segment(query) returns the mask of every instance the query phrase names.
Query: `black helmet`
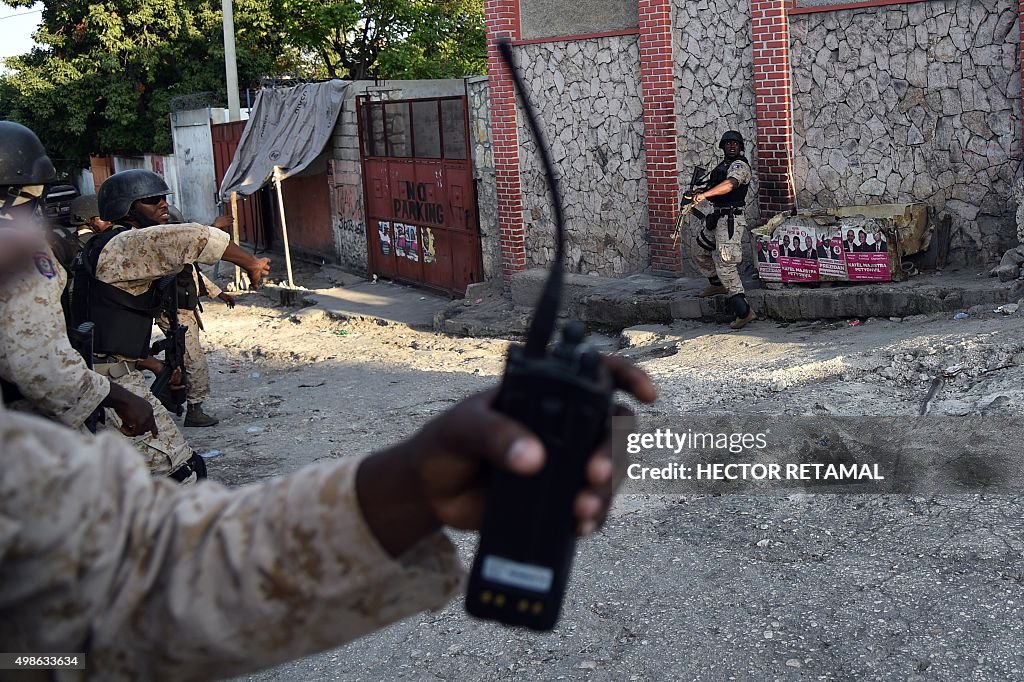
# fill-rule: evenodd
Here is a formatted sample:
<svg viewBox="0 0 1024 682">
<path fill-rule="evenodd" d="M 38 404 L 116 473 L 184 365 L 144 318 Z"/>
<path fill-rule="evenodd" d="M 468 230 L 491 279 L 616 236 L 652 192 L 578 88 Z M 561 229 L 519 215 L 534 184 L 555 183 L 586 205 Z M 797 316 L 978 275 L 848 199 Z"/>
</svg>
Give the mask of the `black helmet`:
<svg viewBox="0 0 1024 682">
<path fill-rule="evenodd" d="M 98 204 L 96 195 L 83 195 L 75 198 L 70 205 L 70 211 L 72 224 L 76 225 L 80 225 L 88 222 L 91 218 L 99 216 Z"/>
<path fill-rule="evenodd" d="M 187 222 L 180 210 L 176 207 L 172 205 L 168 205 L 169 221 L 170 224 L 179 224 Z"/>
<path fill-rule="evenodd" d="M 728 141 L 734 141 L 740 144 L 741 149 L 745 148 L 744 138 L 740 132 L 733 130 L 729 130 L 724 133 L 720 141 L 719 148 L 724 150 L 725 143 Z"/>
<path fill-rule="evenodd" d="M 56 173 L 54 167 L 38 137 L 29 128 L 11 121 L 0 121 L 0 186 L 42 185 L 56 181 Z"/>
<path fill-rule="evenodd" d="M 100 187 L 98 194 L 99 215 L 103 220 L 116 221 L 126 216 L 136 200 L 157 196 L 164 196 L 171 193 L 163 178 L 151 171 L 140 169 L 133 169 L 116 173 L 105 180 Z"/>
</svg>

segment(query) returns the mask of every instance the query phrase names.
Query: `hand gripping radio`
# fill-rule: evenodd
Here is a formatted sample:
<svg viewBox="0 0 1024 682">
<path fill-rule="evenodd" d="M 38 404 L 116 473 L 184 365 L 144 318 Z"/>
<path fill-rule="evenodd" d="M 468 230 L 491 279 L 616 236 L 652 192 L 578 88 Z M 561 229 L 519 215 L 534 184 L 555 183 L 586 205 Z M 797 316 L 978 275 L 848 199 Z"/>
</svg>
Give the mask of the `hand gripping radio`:
<svg viewBox="0 0 1024 682">
<path fill-rule="evenodd" d="M 556 256 L 528 332 L 525 345 L 513 345 L 508 352 L 506 369 L 495 408 L 530 428 L 541 439 L 547 455 L 543 470 L 528 478 L 496 469 L 491 475 L 481 533 L 466 596 L 466 608 L 473 616 L 537 630 L 550 630 L 557 623 L 575 552 L 574 499 L 585 483 L 585 469 L 589 457 L 608 436 L 614 385 L 600 354 L 586 342 L 583 324 L 574 321 L 564 325 L 560 341 L 549 351 L 561 294 L 565 235 L 559 187 L 535 115 L 515 67 L 508 41 L 497 44 L 505 65 L 511 73 L 528 122 L 539 149 L 551 194 L 557 234 Z"/>
</svg>

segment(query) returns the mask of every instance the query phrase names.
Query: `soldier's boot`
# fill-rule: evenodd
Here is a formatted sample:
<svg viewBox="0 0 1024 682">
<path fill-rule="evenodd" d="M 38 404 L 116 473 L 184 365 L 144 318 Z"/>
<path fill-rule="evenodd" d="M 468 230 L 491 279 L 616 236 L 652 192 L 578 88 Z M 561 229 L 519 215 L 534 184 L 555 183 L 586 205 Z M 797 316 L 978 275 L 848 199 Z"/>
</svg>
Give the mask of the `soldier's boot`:
<svg viewBox="0 0 1024 682">
<path fill-rule="evenodd" d="M 734 295 L 729 298 L 729 302 L 737 318 L 730 323 L 730 328 L 736 330 L 741 329 L 751 322 L 757 319 L 757 315 L 749 305 L 743 293 Z"/>
<path fill-rule="evenodd" d="M 202 403 L 189 403 L 184 422 L 184 426 L 193 427 L 210 427 L 219 423 L 219 419 L 205 413 L 202 408 Z"/>
<path fill-rule="evenodd" d="M 710 286 L 706 287 L 697 295 L 702 298 L 720 295 L 728 294 L 728 289 L 724 287 L 718 277 L 709 277 Z"/>
</svg>

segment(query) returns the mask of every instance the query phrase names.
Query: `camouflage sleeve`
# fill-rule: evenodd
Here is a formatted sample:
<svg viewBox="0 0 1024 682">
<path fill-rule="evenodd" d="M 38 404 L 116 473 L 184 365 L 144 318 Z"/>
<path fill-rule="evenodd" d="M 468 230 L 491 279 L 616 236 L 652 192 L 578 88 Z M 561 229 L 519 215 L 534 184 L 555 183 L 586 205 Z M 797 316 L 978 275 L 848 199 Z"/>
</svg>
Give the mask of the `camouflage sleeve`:
<svg viewBox="0 0 1024 682">
<path fill-rule="evenodd" d="M 89 370 L 80 354 L 73 349 L 68 339 L 60 299 L 66 279 L 60 266 L 47 253 L 36 254 L 34 267 L 6 280 L 0 289 L 0 376 L 15 384 L 36 410 L 54 417 L 71 426 L 78 427 L 110 392 L 109 382 L 107 378 Z"/>
<path fill-rule="evenodd" d="M 97 264 L 97 278 L 134 295 L 143 293 L 152 281 L 163 276 L 180 272 L 185 265 L 196 261 L 211 264 L 219 261 L 230 243 L 229 234 L 216 228 L 192 223 L 176 225 L 158 226 L 126 231 L 113 238 L 103 249 Z"/>
<path fill-rule="evenodd" d="M 381 549 L 362 517 L 353 484 L 358 458 L 312 464 L 289 476 L 231 491 L 210 481 L 184 489 L 167 480 L 151 478 L 141 457 L 116 433 L 87 438 L 29 416 L 0 413 L 0 449 L 4 471 L 0 483 L 0 640 L 13 651 L 86 651 L 90 669 L 103 671 L 104 679 L 220 679 L 333 647 L 420 610 L 442 606 L 461 582 L 462 569 L 450 541 L 438 533 L 396 560 Z"/>
<path fill-rule="evenodd" d="M 202 281 L 207 291 L 208 296 L 211 298 L 217 298 L 223 291 L 217 284 L 210 279 L 200 270 L 196 268 L 197 275 Z"/>
<path fill-rule="evenodd" d="M 750 183 L 751 179 L 751 167 L 746 163 L 742 161 L 734 161 L 730 166 L 727 173 L 727 177 L 734 179 L 741 185 L 746 185 Z"/>
</svg>

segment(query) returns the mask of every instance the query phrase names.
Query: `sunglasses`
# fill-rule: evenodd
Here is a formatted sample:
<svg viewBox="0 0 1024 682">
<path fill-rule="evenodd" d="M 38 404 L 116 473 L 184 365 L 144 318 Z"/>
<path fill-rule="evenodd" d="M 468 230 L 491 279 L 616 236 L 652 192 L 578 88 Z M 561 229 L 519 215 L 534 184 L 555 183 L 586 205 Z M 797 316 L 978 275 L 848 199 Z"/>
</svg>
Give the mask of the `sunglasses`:
<svg viewBox="0 0 1024 682">
<path fill-rule="evenodd" d="M 147 197 L 137 200 L 143 204 L 153 206 L 158 205 L 162 201 L 166 199 L 166 195 L 158 195 L 156 196 Z"/>
</svg>

